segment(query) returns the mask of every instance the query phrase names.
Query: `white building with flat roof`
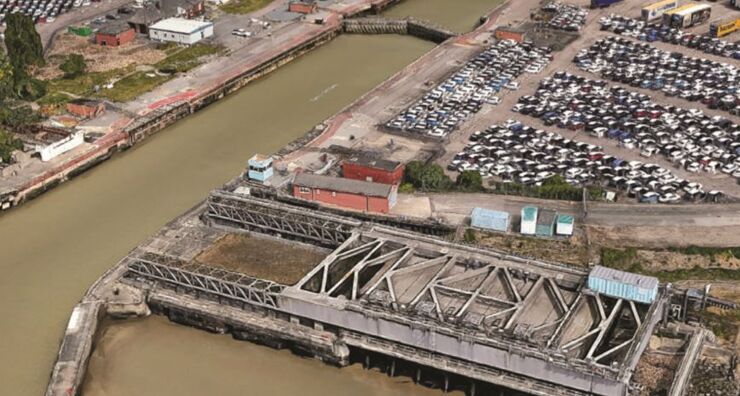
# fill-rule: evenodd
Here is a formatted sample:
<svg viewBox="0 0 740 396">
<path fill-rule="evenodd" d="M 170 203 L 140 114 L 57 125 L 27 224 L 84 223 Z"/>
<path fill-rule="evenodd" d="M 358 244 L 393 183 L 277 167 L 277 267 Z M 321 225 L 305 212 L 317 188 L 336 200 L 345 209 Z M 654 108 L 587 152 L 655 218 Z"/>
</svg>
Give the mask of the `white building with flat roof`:
<svg viewBox="0 0 740 396">
<path fill-rule="evenodd" d="M 170 18 L 159 21 L 149 27 L 149 35 L 150 39 L 158 41 L 172 42 L 189 45 L 196 43 L 205 38 L 213 36 L 213 22 L 205 22 L 181 18 Z"/>
</svg>

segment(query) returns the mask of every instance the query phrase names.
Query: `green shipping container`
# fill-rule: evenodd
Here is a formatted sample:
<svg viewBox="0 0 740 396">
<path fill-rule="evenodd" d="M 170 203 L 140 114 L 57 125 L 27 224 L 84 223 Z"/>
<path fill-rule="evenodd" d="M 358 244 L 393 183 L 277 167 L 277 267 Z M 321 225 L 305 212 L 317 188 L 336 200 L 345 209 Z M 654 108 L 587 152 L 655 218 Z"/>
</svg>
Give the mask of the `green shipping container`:
<svg viewBox="0 0 740 396">
<path fill-rule="evenodd" d="M 72 34 L 74 34 L 78 36 L 87 37 L 91 35 L 92 33 L 92 29 L 88 26 L 82 26 L 78 27 L 74 26 L 69 26 L 68 28 L 68 32 Z"/>
</svg>

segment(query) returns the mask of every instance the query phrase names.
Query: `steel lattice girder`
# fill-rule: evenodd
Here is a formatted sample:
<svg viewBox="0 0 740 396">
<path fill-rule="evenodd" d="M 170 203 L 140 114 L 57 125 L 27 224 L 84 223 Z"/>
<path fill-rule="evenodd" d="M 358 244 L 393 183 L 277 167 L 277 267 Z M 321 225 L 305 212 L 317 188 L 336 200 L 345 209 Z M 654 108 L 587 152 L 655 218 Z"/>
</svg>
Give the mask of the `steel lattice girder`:
<svg viewBox="0 0 740 396">
<path fill-rule="evenodd" d="M 214 193 L 208 198 L 206 215 L 211 218 L 225 220 L 237 223 L 247 227 L 251 227 L 313 240 L 334 245 L 339 245 L 347 239 L 355 227 L 359 226 L 359 222 L 355 223 L 344 219 L 335 219 L 325 215 L 307 210 L 297 210 L 293 208 L 285 208 L 275 203 L 246 198 L 226 196 L 225 194 Z"/>
<path fill-rule="evenodd" d="M 148 254 L 143 257 L 132 259 L 128 265 L 128 272 L 153 280 L 163 281 L 192 290 L 204 292 L 252 304 L 277 308 L 277 297 L 283 290 L 285 286 L 269 281 L 250 277 L 232 272 L 190 263 L 183 263 L 166 256 Z"/>
</svg>

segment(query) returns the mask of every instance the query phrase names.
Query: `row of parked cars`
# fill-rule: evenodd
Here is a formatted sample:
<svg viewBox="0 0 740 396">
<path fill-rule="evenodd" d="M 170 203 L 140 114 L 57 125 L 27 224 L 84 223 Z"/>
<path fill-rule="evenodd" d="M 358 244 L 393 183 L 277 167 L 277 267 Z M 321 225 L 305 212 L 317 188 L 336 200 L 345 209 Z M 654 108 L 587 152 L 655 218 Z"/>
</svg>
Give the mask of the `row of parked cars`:
<svg viewBox="0 0 740 396">
<path fill-rule="evenodd" d="M 14 13 L 22 13 L 34 19 L 34 22 L 53 22 L 57 16 L 68 11 L 74 7 L 78 7 L 83 5 L 83 1 L 77 0 L 0 0 L 0 24 L 4 25 L 7 15 Z M 89 0 L 84 2 L 86 6 L 90 4 Z"/>
<path fill-rule="evenodd" d="M 464 150 L 456 155 L 448 166 L 448 170 L 463 171 L 467 170 L 478 171 L 484 178 L 495 177 L 507 182 L 532 186 L 541 185 L 556 175 L 561 175 L 565 181 L 575 186 L 598 185 L 621 192 L 642 202 L 676 203 L 686 200 L 717 200 L 723 194 L 716 191 L 705 193 L 701 184 L 679 179 L 668 170 L 658 165 L 639 161 L 625 161 L 604 153 L 602 147 L 565 138 L 557 133 L 531 127 L 514 120 L 509 120 L 503 124 L 494 125 L 483 131 L 474 132 Z"/>
<path fill-rule="evenodd" d="M 557 2 L 550 2 L 542 7 L 542 10 L 550 14 L 554 15 L 547 23 L 548 28 L 570 31 L 579 31 L 585 24 L 588 13 L 587 9 L 580 8 L 575 5 Z"/>
<path fill-rule="evenodd" d="M 668 96 L 676 96 L 688 101 L 699 101 L 712 109 L 720 109 L 740 116 L 740 76 L 736 65 L 686 56 L 678 52 L 669 52 L 658 49 L 647 43 L 635 42 L 622 37 L 611 36 L 597 41 L 589 48 L 582 49 L 573 59 L 579 68 L 599 75 L 610 80 L 650 90 L 660 90 Z"/>
<path fill-rule="evenodd" d="M 697 109 L 686 109 L 652 102 L 647 95 L 630 91 L 618 86 L 609 86 L 606 81 L 589 79 L 564 72 L 557 72 L 550 78 L 543 79 L 534 95 L 522 96 L 513 110 L 522 114 L 540 118 L 545 125 L 555 125 L 573 130 L 582 130 L 595 137 L 615 139 L 621 147 L 638 150 L 643 157 L 662 155 L 677 166 L 691 172 L 704 171 L 714 173 L 722 172 L 740 181 L 740 126 L 731 120 L 723 117 L 709 117 Z"/>
<path fill-rule="evenodd" d="M 537 73 L 549 62 L 549 50 L 537 47 L 528 42 L 518 43 L 511 40 L 503 40 L 497 42 L 465 64 L 463 68 L 447 79 L 386 124 L 388 128 L 426 135 L 436 138 L 444 138 L 456 129 L 466 119 L 480 110 L 485 103 L 494 105 L 500 102 L 496 94 L 504 90 L 517 90 L 520 84 L 514 80 L 524 72 Z"/>
<path fill-rule="evenodd" d="M 616 34 L 628 37 L 633 37 L 640 40 L 650 42 L 659 41 L 687 47 L 700 50 L 706 53 L 736 59 L 740 59 L 740 44 L 707 36 L 684 32 L 679 29 L 666 26 L 659 24 L 649 24 L 643 21 L 638 20 L 618 15 L 611 15 L 600 19 L 601 30 L 614 32 Z"/>
</svg>

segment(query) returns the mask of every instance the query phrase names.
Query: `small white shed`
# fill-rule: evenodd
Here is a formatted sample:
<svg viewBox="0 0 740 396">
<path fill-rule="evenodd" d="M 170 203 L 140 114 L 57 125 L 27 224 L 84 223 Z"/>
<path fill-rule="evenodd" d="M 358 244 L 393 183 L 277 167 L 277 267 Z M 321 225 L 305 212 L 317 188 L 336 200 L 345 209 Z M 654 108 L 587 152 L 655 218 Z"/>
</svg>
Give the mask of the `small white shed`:
<svg viewBox="0 0 740 396">
<path fill-rule="evenodd" d="M 205 22 L 181 18 L 170 18 L 159 21 L 149 27 L 149 36 L 151 40 L 172 42 L 189 45 L 194 44 L 205 38 L 213 36 L 213 22 Z"/>
</svg>

